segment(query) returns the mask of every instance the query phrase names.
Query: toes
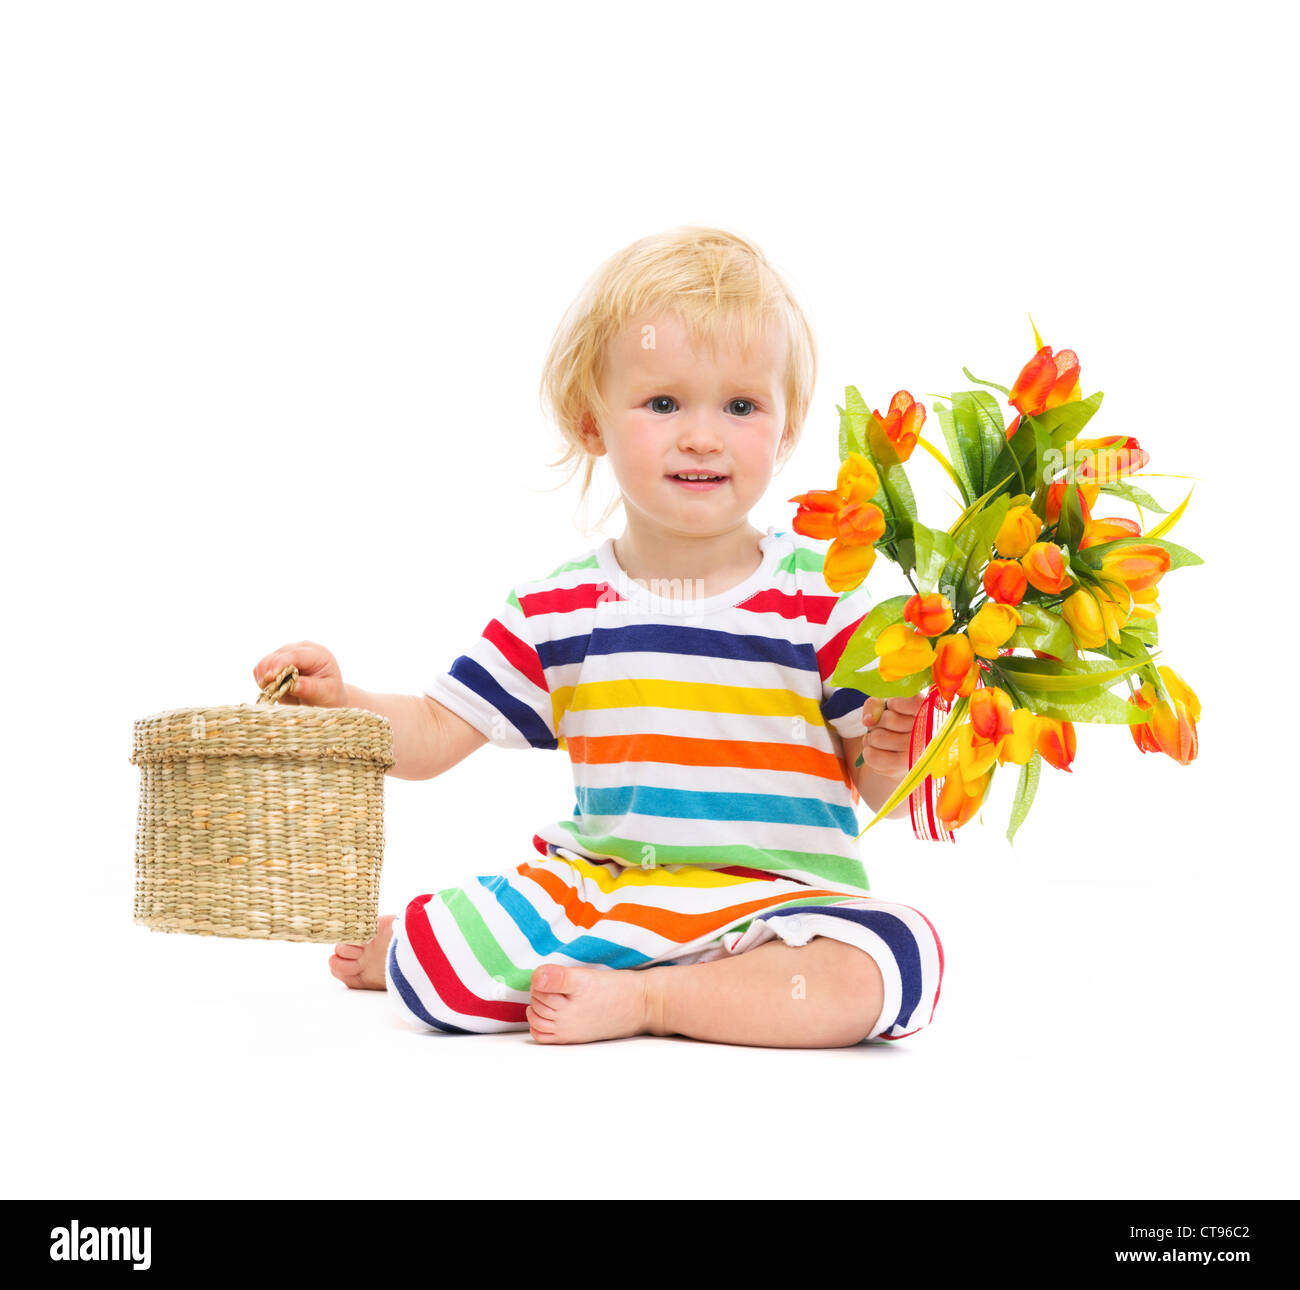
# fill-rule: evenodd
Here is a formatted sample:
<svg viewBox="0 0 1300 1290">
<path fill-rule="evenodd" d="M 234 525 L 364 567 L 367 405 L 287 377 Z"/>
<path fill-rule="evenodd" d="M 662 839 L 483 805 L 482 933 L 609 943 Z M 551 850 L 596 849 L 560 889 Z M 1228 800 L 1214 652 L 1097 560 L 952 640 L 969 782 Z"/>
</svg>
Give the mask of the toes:
<svg viewBox="0 0 1300 1290">
<path fill-rule="evenodd" d="M 335 956 L 342 959 L 356 960 L 362 956 L 366 947 L 362 945 L 351 943 L 339 943 L 334 946 Z"/>
<path fill-rule="evenodd" d="M 361 975 L 361 964 L 356 960 L 343 958 L 337 955 L 330 957 L 329 967 L 332 974 L 346 983 L 350 983 L 359 979 Z"/>
<path fill-rule="evenodd" d="M 573 970 L 557 964 L 545 964 L 533 971 L 530 982 L 532 990 L 565 993 L 571 989 L 573 978 Z"/>
<path fill-rule="evenodd" d="M 540 1015 L 531 1004 L 526 1010 L 526 1015 L 532 1036 L 539 1040 L 548 1040 L 553 1038 L 555 1033 L 553 1021 Z"/>
<path fill-rule="evenodd" d="M 552 1022 L 557 1018 L 557 1009 L 543 998 L 533 995 L 529 1009 L 532 1014 Z"/>
</svg>

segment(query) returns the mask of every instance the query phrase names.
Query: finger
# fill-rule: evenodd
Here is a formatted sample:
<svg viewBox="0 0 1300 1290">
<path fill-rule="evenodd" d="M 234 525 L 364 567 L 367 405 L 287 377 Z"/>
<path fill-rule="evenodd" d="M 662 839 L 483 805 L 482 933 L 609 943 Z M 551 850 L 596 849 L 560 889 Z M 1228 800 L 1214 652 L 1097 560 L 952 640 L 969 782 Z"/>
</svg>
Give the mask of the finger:
<svg viewBox="0 0 1300 1290">
<path fill-rule="evenodd" d="M 253 670 L 254 680 L 260 688 L 264 688 L 276 674 L 282 665 L 278 661 L 278 652 L 266 656 L 255 665 Z"/>
<path fill-rule="evenodd" d="M 914 716 L 920 709 L 925 700 L 920 696 L 893 697 L 887 701 L 888 709 Z"/>
<path fill-rule="evenodd" d="M 901 780 L 909 769 L 907 753 L 892 752 L 865 745 L 862 754 L 865 766 L 884 779 Z"/>
<path fill-rule="evenodd" d="M 896 711 L 892 706 L 886 708 L 878 727 L 894 731 L 905 731 L 910 732 L 915 722 L 915 716 Z"/>
<path fill-rule="evenodd" d="M 885 701 L 877 696 L 870 696 L 863 705 L 863 721 L 869 727 L 875 726 L 880 720 L 885 710 Z"/>
<path fill-rule="evenodd" d="M 876 727 L 866 737 L 865 745 L 876 749 L 892 752 L 906 752 L 910 744 L 910 735 L 889 730 L 882 727 Z"/>
</svg>

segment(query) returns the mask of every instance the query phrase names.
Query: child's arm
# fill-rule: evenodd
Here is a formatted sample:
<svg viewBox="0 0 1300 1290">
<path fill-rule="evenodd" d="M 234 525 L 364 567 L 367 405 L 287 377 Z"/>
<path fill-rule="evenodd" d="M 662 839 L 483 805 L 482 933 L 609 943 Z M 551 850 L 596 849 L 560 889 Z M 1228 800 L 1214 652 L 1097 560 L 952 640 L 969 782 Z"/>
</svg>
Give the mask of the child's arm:
<svg viewBox="0 0 1300 1290">
<path fill-rule="evenodd" d="M 421 780 L 434 778 L 452 767 L 488 741 L 487 737 L 451 710 L 429 697 L 394 694 L 370 694 L 348 684 L 346 705 L 377 713 L 388 718 L 393 729 L 395 764 L 386 772 L 394 778 Z"/>
<path fill-rule="evenodd" d="M 890 797 L 909 769 L 908 749 L 913 721 L 922 701 L 920 697 L 882 699 L 871 697 L 864 706 L 864 720 L 871 728 L 866 735 L 842 739 L 846 763 L 863 799 L 874 813 Z M 905 799 L 887 818 L 900 818 L 908 814 L 908 804 Z M 855 766 L 860 753 L 863 758 L 863 766 Z"/>
<path fill-rule="evenodd" d="M 294 691 L 281 697 L 281 703 L 330 708 L 355 707 L 387 717 L 393 729 L 395 763 L 386 773 L 396 778 L 419 780 L 436 777 L 486 742 L 488 738 L 444 706 L 427 696 L 372 694 L 343 682 L 337 660 L 325 647 L 307 640 L 276 649 L 254 666 L 254 675 L 259 687 L 290 663 L 297 667 L 299 673 Z"/>
</svg>

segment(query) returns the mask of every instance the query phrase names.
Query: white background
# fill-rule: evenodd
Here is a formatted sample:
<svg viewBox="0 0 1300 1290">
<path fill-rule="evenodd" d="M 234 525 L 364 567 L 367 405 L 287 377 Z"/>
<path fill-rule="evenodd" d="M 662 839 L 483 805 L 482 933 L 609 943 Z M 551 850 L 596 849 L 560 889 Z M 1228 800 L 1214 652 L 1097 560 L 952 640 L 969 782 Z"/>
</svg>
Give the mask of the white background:
<svg viewBox="0 0 1300 1290">
<path fill-rule="evenodd" d="M 1294 1195 L 1294 600 L 1292 152 L 1281 5 L 735 6 L 695 4 L 34 4 L 5 6 L 0 24 L 0 396 L 6 459 L 5 1014 L 3 1193 L 8 1196 L 800 1195 L 1018 1197 L 1241 1197 Z M 252 664 L 278 644 L 323 641 L 364 689 L 415 693 L 474 639 L 510 587 L 623 530 L 584 531 L 536 396 L 544 351 L 565 306 L 601 260 L 635 238 L 682 223 L 718 224 L 756 240 L 792 284 L 820 338 L 819 386 L 801 448 L 751 518 L 788 529 L 791 494 L 834 481 L 838 403 L 850 382 L 874 405 L 968 387 L 960 369 L 1009 385 L 1032 351 L 1031 313 L 1047 343 L 1080 354 L 1084 392 L 1106 391 L 1097 433 L 1137 434 L 1158 472 L 1198 477 L 1193 503 L 1174 537 L 1207 558 L 1162 585 L 1164 655 L 1202 696 L 1201 757 L 1189 768 L 1137 752 L 1123 728 L 1082 727 L 1074 773 L 1049 773 L 1013 850 L 1003 837 L 1012 774 L 954 848 L 920 845 L 900 822 L 863 839 L 873 892 L 923 909 L 943 936 L 947 966 L 935 1024 L 911 1040 L 816 1053 L 645 1039 L 561 1049 L 507 1036 L 426 1038 L 399 1025 L 385 995 L 349 993 L 326 973 L 327 947 L 157 935 L 131 923 L 138 771 L 128 763 L 133 719 L 171 708 L 253 700 Z M 566 759 L 487 748 L 434 782 L 389 781 L 384 907 L 527 859 L 533 829 L 573 807 Z M 937 468 L 918 453 L 911 472 L 931 524 L 953 517 Z M 1170 506 L 1192 483 L 1153 477 L 1144 484 Z M 876 595 L 896 591 L 882 562 Z"/>
</svg>

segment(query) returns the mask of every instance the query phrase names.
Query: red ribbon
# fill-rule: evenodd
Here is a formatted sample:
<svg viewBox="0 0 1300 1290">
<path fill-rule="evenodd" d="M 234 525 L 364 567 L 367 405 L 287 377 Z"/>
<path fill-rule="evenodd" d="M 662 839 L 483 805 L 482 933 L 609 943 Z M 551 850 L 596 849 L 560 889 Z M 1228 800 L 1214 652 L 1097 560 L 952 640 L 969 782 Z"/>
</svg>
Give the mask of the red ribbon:
<svg viewBox="0 0 1300 1290">
<path fill-rule="evenodd" d="M 938 788 L 934 776 L 928 774 L 908 797 L 913 832 L 918 839 L 943 842 L 955 842 L 955 836 L 942 824 L 937 811 Z M 909 744 L 909 767 L 915 767 L 950 709 L 950 704 L 935 687 L 931 687 L 915 717 Z"/>
</svg>

